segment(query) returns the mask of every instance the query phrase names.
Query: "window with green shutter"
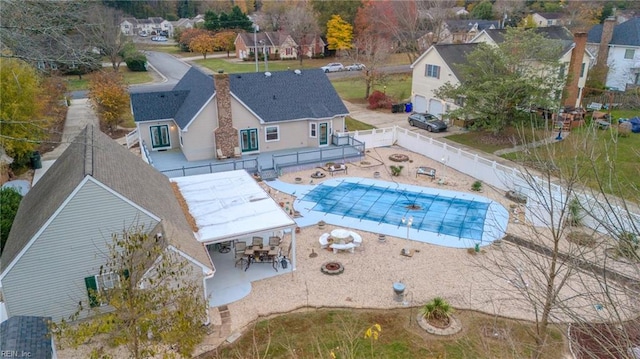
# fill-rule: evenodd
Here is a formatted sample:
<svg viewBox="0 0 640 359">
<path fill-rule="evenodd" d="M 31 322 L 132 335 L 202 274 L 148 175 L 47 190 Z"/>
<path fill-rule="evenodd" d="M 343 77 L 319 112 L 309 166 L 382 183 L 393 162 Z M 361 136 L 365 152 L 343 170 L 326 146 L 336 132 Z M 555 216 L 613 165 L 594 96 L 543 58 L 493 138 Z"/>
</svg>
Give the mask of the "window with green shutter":
<svg viewBox="0 0 640 359">
<path fill-rule="evenodd" d="M 97 282 L 95 276 L 90 276 L 84 278 L 87 291 L 89 300 L 90 307 L 95 307 L 100 305 L 100 304 L 97 297 L 98 289 Z"/>
</svg>

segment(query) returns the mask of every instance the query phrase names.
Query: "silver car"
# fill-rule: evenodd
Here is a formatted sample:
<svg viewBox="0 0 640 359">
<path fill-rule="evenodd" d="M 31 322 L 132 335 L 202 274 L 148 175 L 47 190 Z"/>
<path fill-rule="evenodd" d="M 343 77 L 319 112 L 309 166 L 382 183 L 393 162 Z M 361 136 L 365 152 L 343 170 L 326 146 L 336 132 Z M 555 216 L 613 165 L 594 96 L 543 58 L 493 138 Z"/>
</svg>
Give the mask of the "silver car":
<svg viewBox="0 0 640 359">
<path fill-rule="evenodd" d="M 332 72 L 336 72 L 343 71 L 345 70 L 344 66 L 340 63 L 328 63 L 330 64 L 321 67 L 321 68 L 325 73 Z"/>
<path fill-rule="evenodd" d="M 413 113 L 408 117 L 408 121 L 411 126 L 415 126 L 426 130 L 429 132 L 439 132 L 447 130 L 447 126 L 445 122 L 444 122 L 434 115 L 427 113 Z"/>
<path fill-rule="evenodd" d="M 358 63 L 354 63 L 345 67 L 345 70 L 350 71 L 361 71 L 367 68 L 366 67 L 364 64 Z"/>
</svg>

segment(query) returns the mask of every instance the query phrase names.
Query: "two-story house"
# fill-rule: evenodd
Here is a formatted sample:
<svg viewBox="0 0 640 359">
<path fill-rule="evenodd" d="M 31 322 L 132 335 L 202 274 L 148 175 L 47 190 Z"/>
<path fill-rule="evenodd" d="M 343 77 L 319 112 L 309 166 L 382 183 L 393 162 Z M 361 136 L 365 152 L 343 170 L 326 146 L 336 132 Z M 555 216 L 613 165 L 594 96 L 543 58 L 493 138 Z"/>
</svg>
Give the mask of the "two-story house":
<svg viewBox="0 0 640 359">
<path fill-rule="evenodd" d="M 596 25 L 591 28 L 588 33 L 587 44 L 588 48 L 597 53 L 597 66 L 607 65 L 607 70 L 605 86 L 611 89 L 623 91 L 630 88 L 634 88 L 640 85 L 640 17 L 633 18 L 620 24 L 616 24 L 616 18 L 612 17 L 605 20 L 603 24 Z"/>
<path fill-rule="evenodd" d="M 150 17 L 146 19 L 139 19 L 128 17 L 122 20 L 120 24 L 121 32 L 128 36 L 141 35 L 141 34 L 152 35 L 157 35 L 164 32 L 170 37 L 173 36 L 174 28 L 172 23 L 160 17 Z"/>
<path fill-rule="evenodd" d="M 533 20 L 537 27 L 561 26 L 563 25 L 562 20 L 563 14 L 559 12 L 537 12 L 532 15 Z"/>
<path fill-rule="evenodd" d="M 417 112 L 427 112 L 440 116 L 462 105 L 461 102 L 453 102 L 438 98 L 434 95 L 435 91 L 447 82 L 457 86 L 461 81 L 461 75 L 456 66 L 467 63 L 466 56 L 475 49 L 478 43 L 483 42 L 495 45 L 504 41 L 505 29 L 486 29 L 479 34 L 468 44 L 440 44 L 432 46 L 415 61 L 411 66 L 413 70 L 412 93 L 413 108 Z M 564 64 L 564 75 L 567 75 L 576 44 L 570 32 L 565 27 L 552 27 L 550 28 L 538 28 L 534 31 L 544 34 L 548 38 L 560 40 L 563 45 L 563 51 L 559 61 Z M 578 81 L 571 88 L 571 93 L 576 95 L 571 97 L 571 106 L 580 106 L 582 91 L 585 85 L 587 73 L 592 57 L 583 44 L 575 51 L 581 53 L 576 71 L 580 74 L 571 78 Z M 581 39 L 586 41 L 586 36 Z"/>
</svg>

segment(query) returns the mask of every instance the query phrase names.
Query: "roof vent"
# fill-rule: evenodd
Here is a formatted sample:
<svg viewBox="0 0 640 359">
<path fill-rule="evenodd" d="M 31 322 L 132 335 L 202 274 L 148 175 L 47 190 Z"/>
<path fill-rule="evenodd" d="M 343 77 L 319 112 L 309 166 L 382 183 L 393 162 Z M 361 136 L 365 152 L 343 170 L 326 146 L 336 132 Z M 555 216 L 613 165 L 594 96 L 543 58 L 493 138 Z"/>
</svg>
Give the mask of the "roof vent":
<svg viewBox="0 0 640 359">
<path fill-rule="evenodd" d="M 265 72 L 265 77 L 271 77 L 272 73 L 271 75 L 271 72 Z"/>
<path fill-rule="evenodd" d="M 301 75 L 301 70 L 297 69 L 293 71 L 295 72 L 294 73 L 297 75 Z"/>
</svg>

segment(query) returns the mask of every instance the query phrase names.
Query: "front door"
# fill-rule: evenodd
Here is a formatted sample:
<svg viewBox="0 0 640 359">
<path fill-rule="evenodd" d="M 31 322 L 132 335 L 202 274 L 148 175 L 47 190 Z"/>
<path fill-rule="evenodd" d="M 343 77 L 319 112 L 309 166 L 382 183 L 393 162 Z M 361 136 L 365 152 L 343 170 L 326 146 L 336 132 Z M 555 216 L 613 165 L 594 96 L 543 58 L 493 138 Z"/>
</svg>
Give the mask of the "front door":
<svg viewBox="0 0 640 359">
<path fill-rule="evenodd" d="M 157 126 L 150 126 L 151 135 L 152 149 L 160 149 L 170 147 L 170 139 L 168 125 L 161 125 Z"/>
<path fill-rule="evenodd" d="M 319 145 L 328 145 L 329 129 L 328 123 L 320 123 L 319 126 Z"/>
<path fill-rule="evenodd" d="M 241 152 L 250 152 L 258 150 L 258 138 L 257 129 L 246 129 L 240 131 L 241 143 Z"/>
</svg>

